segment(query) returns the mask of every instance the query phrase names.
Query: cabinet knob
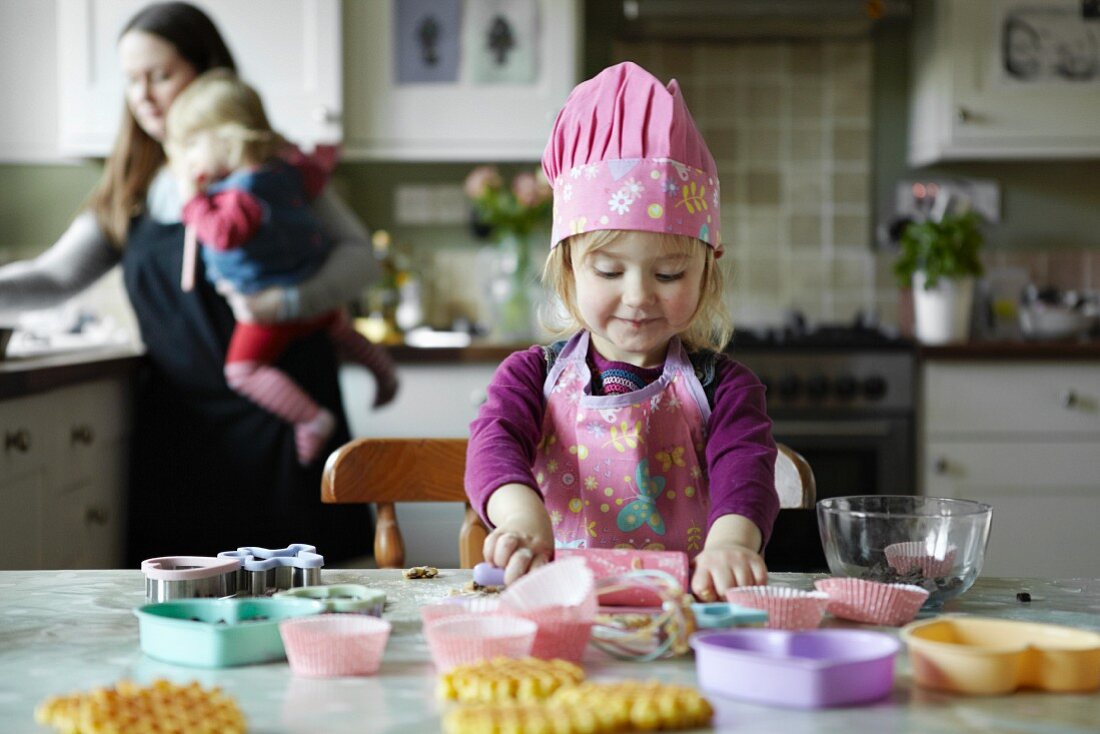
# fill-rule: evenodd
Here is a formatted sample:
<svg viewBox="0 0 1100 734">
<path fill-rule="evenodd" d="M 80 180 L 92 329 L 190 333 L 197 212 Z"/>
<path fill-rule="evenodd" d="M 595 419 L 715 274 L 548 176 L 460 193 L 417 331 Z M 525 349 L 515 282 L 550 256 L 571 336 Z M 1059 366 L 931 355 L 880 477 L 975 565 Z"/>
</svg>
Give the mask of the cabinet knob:
<svg viewBox="0 0 1100 734">
<path fill-rule="evenodd" d="M 342 120 L 342 116 L 340 112 L 324 106 L 317 106 L 313 112 L 315 122 L 333 124 L 338 123 Z"/>
<path fill-rule="evenodd" d="M 107 524 L 109 519 L 109 512 L 101 507 L 91 506 L 86 508 L 85 513 L 85 523 L 91 525 L 96 525 L 103 526 Z"/>
<path fill-rule="evenodd" d="M 94 434 L 91 428 L 86 425 L 79 425 L 72 428 L 70 436 L 71 442 L 74 445 L 78 444 L 91 445 L 94 439 Z"/>
<path fill-rule="evenodd" d="M 958 122 L 964 124 L 970 123 L 974 120 L 974 116 L 972 112 L 963 106 L 957 106 L 955 115 Z"/>
<path fill-rule="evenodd" d="M 948 473 L 949 463 L 946 458 L 941 457 L 936 460 L 934 464 L 934 472 L 940 475 L 944 475 Z"/>
<path fill-rule="evenodd" d="M 1075 390 L 1071 389 L 1066 389 L 1061 395 L 1060 400 L 1062 407 L 1069 409 L 1079 406 L 1080 401 L 1079 396 Z"/>
<path fill-rule="evenodd" d="M 13 432 L 6 432 L 4 442 L 5 453 L 13 450 L 22 453 L 27 453 L 31 446 L 31 434 L 25 429 L 19 429 Z"/>
</svg>

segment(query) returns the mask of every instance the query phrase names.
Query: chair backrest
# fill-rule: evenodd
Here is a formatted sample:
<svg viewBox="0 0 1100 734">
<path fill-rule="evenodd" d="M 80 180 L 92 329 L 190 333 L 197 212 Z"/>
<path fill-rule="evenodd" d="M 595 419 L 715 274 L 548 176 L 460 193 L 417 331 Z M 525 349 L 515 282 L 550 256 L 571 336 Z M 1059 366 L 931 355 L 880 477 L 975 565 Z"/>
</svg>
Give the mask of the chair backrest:
<svg viewBox="0 0 1100 734">
<path fill-rule="evenodd" d="M 330 455 L 326 463 L 322 480 L 322 501 L 328 503 L 375 503 L 377 507 L 374 548 L 376 560 L 380 568 L 398 568 L 404 565 L 405 547 L 397 521 L 394 504 L 398 502 L 431 502 L 450 501 L 466 503 L 465 515 L 459 534 L 460 565 L 469 569 L 482 559 L 481 549 L 488 531 L 467 501 L 464 486 L 466 439 L 412 438 L 363 438 L 349 442 Z M 812 508 L 815 502 L 816 488 L 812 471 L 806 459 L 781 443 L 776 462 L 776 486 L 781 508 Z"/>
</svg>

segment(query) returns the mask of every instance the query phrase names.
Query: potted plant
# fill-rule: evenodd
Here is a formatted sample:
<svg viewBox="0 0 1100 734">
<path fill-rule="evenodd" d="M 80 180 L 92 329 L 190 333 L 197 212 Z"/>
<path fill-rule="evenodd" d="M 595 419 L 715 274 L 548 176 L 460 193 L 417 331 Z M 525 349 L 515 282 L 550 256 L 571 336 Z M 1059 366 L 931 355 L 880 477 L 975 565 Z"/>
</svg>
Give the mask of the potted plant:
<svg viewBox="0 0 1100 734">
<path fill-rule="evenodd" d="M 937 221 L 912 222 L 905 228 L 900 240 L 900 255 L 893 268 L 899 284 L 903 287 L 912 287 L 917 340 L 926 344 L 939 344 L 965 340 L 968 336 L 975 277 L 983 273 L 979 252 L 984 241 L 979 216 L 973 211 L 959 214 L 947 214 Z"/>
</svg>

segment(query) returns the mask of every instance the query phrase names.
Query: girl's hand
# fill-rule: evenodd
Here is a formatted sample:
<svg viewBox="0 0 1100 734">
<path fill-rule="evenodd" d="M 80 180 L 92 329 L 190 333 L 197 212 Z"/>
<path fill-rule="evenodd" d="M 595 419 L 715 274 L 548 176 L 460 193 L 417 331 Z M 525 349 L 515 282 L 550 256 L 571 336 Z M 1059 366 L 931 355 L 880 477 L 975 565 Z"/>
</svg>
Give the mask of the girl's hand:
<svg viewBox="0 0 1100 734">
<path fill-rule="evenodd" d="M 547 563 L 552 559 L 554 546 L 553 528 L 547 511 L 540 495 L 533 489 L 517 482 L 500 486 L 491 496 L 487 506 L 487 513 L 495 528 L 487 537 L 483 546 L 484 561 L 494 566 L 505 569 L 505 584 L 511 583 L 529 571 Z"/>
<path fill-rule="evenodd" d="M 700 601 L 711 602 L 724 599 L 726 590 L 738 586 L 763 585 L 767 583 L 767 568 L 761 555 L 750 549 L 742 546 L 732 545 L 724 547 L 706 548 L 694 560 L 695 567 L 691 583 L 691 590 Z"/>
<path fill-rule="evenodd" d="M 250 294 L 243 294 L 236 290 L 230 282 L 225 280 L 216 282 L 215 289 L 225 297 L 237 321 L 243 323 L 271 324 L 280 321 L 283 315 L 284 297 L 284 289 L 277 286 L 270 287 Z"/>
</svg>

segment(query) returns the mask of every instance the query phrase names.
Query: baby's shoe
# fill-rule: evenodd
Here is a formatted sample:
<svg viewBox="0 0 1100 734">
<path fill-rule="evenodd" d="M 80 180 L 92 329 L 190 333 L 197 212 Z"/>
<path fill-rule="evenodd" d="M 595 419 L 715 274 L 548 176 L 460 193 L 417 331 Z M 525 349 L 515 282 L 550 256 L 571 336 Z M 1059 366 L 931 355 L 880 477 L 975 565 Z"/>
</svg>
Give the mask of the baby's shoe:
<svg viewBox="0 0 1100 734">
<path fill-rule="evenodd" d="M 317 457 L 332 435 L 336 426 L 333 413 L 321 407 L 313 419 L 295 424 L 295 431 L 296 447 L 299 463 L 304 466 L 311 464 Z"/>
</svg>

